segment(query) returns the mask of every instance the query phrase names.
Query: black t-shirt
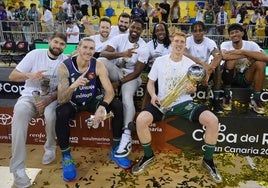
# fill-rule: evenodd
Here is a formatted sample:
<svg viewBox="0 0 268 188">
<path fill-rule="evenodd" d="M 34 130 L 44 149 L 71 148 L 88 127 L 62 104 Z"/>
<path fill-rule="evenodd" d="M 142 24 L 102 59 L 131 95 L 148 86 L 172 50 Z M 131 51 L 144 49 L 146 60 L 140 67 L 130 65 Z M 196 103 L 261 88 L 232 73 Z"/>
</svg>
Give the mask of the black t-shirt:
<svg viewBox="0 0 268 188">
<path fill-rule="evenodd" d="M 168 19 L 170 11 L 170 4 L 166 3 L 161 3 L 160 2 L 159 7 L 164 9 L 168 12 L 165 14 L 161 13 L 162 15 L 162 21 L 166 21 L 164 22 L 168 23 Z"/>
</svg>

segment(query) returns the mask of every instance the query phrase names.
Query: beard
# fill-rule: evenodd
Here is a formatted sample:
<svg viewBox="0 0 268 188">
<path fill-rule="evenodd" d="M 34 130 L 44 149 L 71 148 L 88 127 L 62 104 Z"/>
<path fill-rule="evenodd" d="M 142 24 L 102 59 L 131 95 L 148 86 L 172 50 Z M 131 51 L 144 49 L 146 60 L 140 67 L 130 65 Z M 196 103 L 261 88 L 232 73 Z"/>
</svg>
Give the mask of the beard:
<svg viewBox="0 0 268 188">
<path fill-rule="evenodd" d="M 49 47 L 49 51 L 52 55 L 56 56 L 60 56 L 58 55 L 62 54 L 63 50 L 58 50 L 60 49 L 56 50 L 52 49 L 54 48 Z"/>
<path fill-rule="evenodd" d="M 125 26 L 118 26 L 119 30 L 122 32 L 128 31 L 126 30 L 129 29 Z"/>
</svg>

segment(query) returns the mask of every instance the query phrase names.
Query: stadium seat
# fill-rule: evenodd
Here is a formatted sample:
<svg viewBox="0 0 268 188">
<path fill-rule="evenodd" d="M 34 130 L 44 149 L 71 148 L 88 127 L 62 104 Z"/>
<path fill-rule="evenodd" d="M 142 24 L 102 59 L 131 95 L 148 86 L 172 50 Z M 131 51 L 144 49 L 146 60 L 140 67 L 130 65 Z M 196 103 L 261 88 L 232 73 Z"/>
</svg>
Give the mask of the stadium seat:
<svg viewBox="0 0 268 188">
<path fill-rule="evenodd" d="M 24 41 L 20 41 L 16 44 L 16 48 L 13 55 L 12 54 L 12 59 L 17 65 L 20 62 L 29 51 L 29 46 L 28 42 Z"/>
<path fill-rule="evenodd" d="M 0 60 L 5 63 L 9 64 L 9 67 L 13 61 L 12 57 L 14 53 L 14 52 L 16 49 L 16 45 L 15 41 L 6 41 L 1 47 L 1 51 Z"/>
</svg>

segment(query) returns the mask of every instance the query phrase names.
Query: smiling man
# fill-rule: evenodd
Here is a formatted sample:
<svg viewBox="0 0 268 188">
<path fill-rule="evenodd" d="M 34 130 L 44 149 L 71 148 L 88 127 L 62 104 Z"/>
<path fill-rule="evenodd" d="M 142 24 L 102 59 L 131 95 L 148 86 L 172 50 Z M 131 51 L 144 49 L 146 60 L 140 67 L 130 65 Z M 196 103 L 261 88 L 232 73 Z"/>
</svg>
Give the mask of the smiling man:
<svg viewBox="0 0 268 188">
<path fill-rule="evenodd" d="M 108 76 L 107 71 L 103 63 L 95 59 L 93 55 L 95 52 L 95 43 L 91 38 L 87 37 L 79 42 L 77 49 L 77 56 L 74 56 L 66 60 L 60 65 L 58 73 L 59 77 L 58 92 L 58 101 L 59 105 L 56 110 L 57 119 L 56 122 L 56 133 L 62 156 L 62 176 L 64 181 L 71 181 L 77 177 L 77 173 L 74 161 L 71 155 L 71 150 L 69 141 L 70 131 L 69 120 L 73 118 L 78 111 L 87 111 L 95 114 L 95 122 L 98 123 L 105 119 L 107 112 L 112 110 L 114 114 L 114 118 L 112 120 L 112 125 L 113 137 L 112 150 L 110 155 L 111 159 L 117 163 L 121 168 L 130 168 L 131 162 L 126 158 L 118 158 L 114 156 L 114 154 L 118 147 L 122 133 L 123 121 L 122 104 L 120 100 L 114 99 L 114 91 Z"/>
<path fill-rule="evenodd" d="M 30 121 L 35 114 L 43 115 L 46 123 L 46 142 L 44 146 L 45 152 L 42 161 L 43 164 L 48 164 L 54 161 L 56 156 L 55 151 L 56 150 L 55 131 L 56 114 L 55 111 L 57 104 L 57 91 L 56 91 L 58 83 L 57 71 L 60 63 L 67 59 L 67 56 L 63 55 L 63 51 L 66 46 L 67 38 L 65 34 L 61 33 L 54 33 L 50 38 L 48 42 L 49 46 L 49 49 L 37 49 L 28 53 L 11 73 L 9 77 L 10 81 L 20 82 L 25 81 L 24 89 L 21 93 L 21 95 L 14 107 L 14 112 L 12 124 L 12 157 L 10 163 L 10 170 L 14 176 L 14 185 L 17 187 L 27 187 L 31 186 L 30 180 L 25 171 L 26 147 L 27 132 Z M 34 93 L 38 95 L 35 99 Z"/>
<path fill-rule="evenodd" d="M 260 96 L 264 83 L 266 62 L 268 61 L 268 57 L 258 44 L 252 41 L 246 41 L 242 40 L 244 33 L 242 25 L 238 24 L 231 24 L 228 29 L 228 31 L 231 41 L 227 41 L 222 43 L 220 47 L 223 58 L 225 61 L 224 69 L 222 73 L 222 77 L 224 89 L 223 108 L 226 110 L 232 110 L 232 106 L 231 85 L 237 85 L 241 87 L 250 87 L 253 83 L 253 91 L 250 103 L 250 107 L 258 114 L 264 114 L 265 110 L 260 98 Z"/>
<path fill-rule="evenodd" d="M 144 151 L 143 157 L 133 167 L 131 172 L 135 175 L 139 175 L 154 162 L 155 156 L 151 144 L 152 138 L 149 126 L 154 122 L 160 121 L 164 118 L 175 115 L 177 115 L 190 121 L 198 123 L 201 125 L 206 127 L 204 138 L 205 144 L 204 148 L 205 152 L 202 164 L 204 168 L 208 173 L 214 182 L 218 183 L 222 183 L 222 178 L 213 161 L 213 154 L 215 150 L 215 146 L 217 142 L 219 126 L 218 123 L 218 118 L 210 111 L 206 109 L 206 107 L 191 101 L 193 100 L 190 94 L 196 92 L 196 85 L 188 84 L 183 93 L 179 97 L 174 98 L 174 102 L 170 105 L 172 110 L 168 110 L 165 114 L 159 111 L 158 106 L 161 102 L 176 86 L 183 78 L 184 74 L 188 71 L 189 67 L 195 64 L 192 60 L 183 55 L 186 45 L 186 34 L 177 32 L 175 32 L 172 37 L 171 44 L 172 49 L 171 53 L 157 58 L 154 63 L 148 76 L 149 78 L 147 86 L 147 89 L 151 97 L 151 103 L 137 116 L 136 123 L 137 134 Z M 158 94 L 156 94 L 155 84 L 156 80 L 158 83 Z"/>
<path fill-rule="evenodd" d="M 141 73 L 144 69 L 148 60 L 149 54 L 148 46 L 144 40 L 140 37 L 143 31 L 144 22 L 140 19 L 134 19 L 131 24 L 129 30 L 129 34 L 122 34 L 117 36 L 113 38 L 109 44 L 100 54 L 101 60 L 105 65 L 108 71 L 109 77 L 112 82 L 114 89 L 121 87 L 123 107 L 124 119 L 124 132 L 118 149 L 115 154 L 116 157 L 126 157 L 130 153 L 132 141 L 131 136 L 131 131 L 127 128 L 129 123 L 133 121 L 136 113 L 133 98 L 136 91 L 142 82 L 140 77 Z"/>
</svg>

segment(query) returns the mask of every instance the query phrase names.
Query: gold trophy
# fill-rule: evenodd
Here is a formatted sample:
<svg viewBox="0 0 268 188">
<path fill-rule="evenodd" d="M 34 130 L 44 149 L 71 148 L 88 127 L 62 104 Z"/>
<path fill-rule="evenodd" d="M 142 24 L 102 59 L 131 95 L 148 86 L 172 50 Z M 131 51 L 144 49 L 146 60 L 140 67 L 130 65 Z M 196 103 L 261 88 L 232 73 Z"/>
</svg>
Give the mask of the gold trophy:
<svg viewBox="0 0 268 188">
<path fill-rule="evenodd" d="M 40 100 L 40 95 L 41 95 L 40 91 L 36 90 L 34 90 L 33 92 L 32 90 L 32 95 L 36 103 L 37 102 Z M 40 117 L 43 113 L 44 112 L 38 112 L 38 114 Z"/>
<path fill-rule="evenodd" d="M 170 106 L 177 98 L 186 92 L 185 89 L 189 83 L 191 83 L 195 85 L 200 82 L 204 79 L 206 75 L 206 71 L 205 70 L 201 65 L 195 64 L 191 66 L 190 66 L 187 72 L 182 78 L 176 85 L 173 89 L 173 90 L 169 92 L 165 98 L 161 100 L 160 104 L 158 106 L 159 111 L 163 113 L 164 114 L 168 111 L 172 110 Z"/>
<path fill-rule="evenodd" d="M 85 121 L 87 125 L 88 128 L 92 127 L 97 128 L 99 124 L 99 122 L 98 124 L 95 120 L 95 116 L 93 115 L 91 115 L 90 118 L 86 119 Z M 104 117 L 103 121 L 109 118 L 114 117 L 114 115 L 112 111 L 111 110 L 108 114 L 106 113 Z"/>
</svg>

